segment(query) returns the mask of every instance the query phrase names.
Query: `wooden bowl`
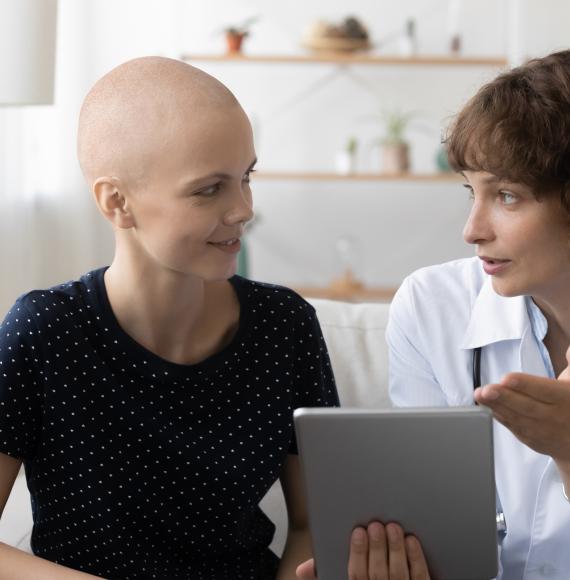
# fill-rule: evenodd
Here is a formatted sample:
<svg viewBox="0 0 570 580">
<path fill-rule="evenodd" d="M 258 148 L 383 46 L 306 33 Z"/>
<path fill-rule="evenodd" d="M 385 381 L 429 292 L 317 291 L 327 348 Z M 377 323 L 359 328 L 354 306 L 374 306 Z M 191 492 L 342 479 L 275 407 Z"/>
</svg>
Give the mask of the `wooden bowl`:
<svg viewBox="0 0 570 580">
<path fill-rule="evenodd" d="M 303 45 L 304 47 L 317 52 L 349 52 L 369 50 L 372 46 L 368 39 L 359 39 L 336 37 L 312 37 L 304 40 Z"/>
</svg>

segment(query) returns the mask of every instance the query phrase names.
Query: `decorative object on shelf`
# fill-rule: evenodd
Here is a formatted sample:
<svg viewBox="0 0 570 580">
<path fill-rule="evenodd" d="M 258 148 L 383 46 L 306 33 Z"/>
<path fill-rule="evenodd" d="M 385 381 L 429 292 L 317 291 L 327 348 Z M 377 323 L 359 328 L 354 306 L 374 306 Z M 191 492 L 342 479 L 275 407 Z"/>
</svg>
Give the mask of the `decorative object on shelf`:
<svg viewBox="0 0 570 580">
<path fill-rule="evenodd" d="M 447 150 L 445 145 L 440 145 L 437 151 L 435 158 L 436 166 L 439 172 L 444 173 L 453 173 L 453 169 L 451 168 L 449 163 Z"/>
<path fill-rule="evenodd" d="M 353 174 L 356 170 L 356 156 L 358 148 L 358 140 L 354 137 L 350 137 L 347 142 L 345 148 L 337 152 L 335 159 L 335 166 L 337 173 L 344 175 Z"/>
<path fill-rule="evenodd" d="M 353 16 L 349 16 L 343 20 L 341 24 L 337 25 L 323 21 L 318 21 L 311 25 L 307 32 L 303 41 L 303 46 L 312 50 L 322 52 L 350 52 L 366 50 L 371 48 L 368 31 L 362 22 Z"/>
<path fill-rule="evenodd" d="M 237 268 L 236 273 L 244 278 L 248 278 L 250 274 L 250 266 L 249 243 L 248 237 L 255 225 L 261 221 L 261 217 L 258 213 L 254 213 L 253 219 L 245 225 L 245 230 L 240 239 L 241 246 L 237 258 Z"/>
<path fill-rule="evenodd" d="M 238 26 L 230 26 L 225 28 L 226 46 L 226 53 L 232 55 L 239 54 L 242 52 L 243 40 L 250 34 L 250 28 L 258 19 L 256 16 L 248 19 Z"/>
<path fill-rule="evenodd" d="M 237 261 L 237 274 L 242 277 L 247 278 L 249 275 L 249 261 L 248 244 L 244 235 L 240 241 L 241 245 L 240 250 L 238 254 Z"/>
<path fill-rule="evenodd" d="M 415 19 L 408 19 L 406 22 L 405 32 L 400 39 L 400 51 L 401 55 L 407 57 L 411 57 L 417 54 L 417 44 L 415 28 Z"/>
<path fill-rule="evenodd" d="M 330 295 L 348 295 L 360 291 L 364 288 L 364 284 L 359 280 L 355 272 L 358 270 L 358 261 L 361 259 L 362 253 L 359 247 L 359 241 L 351 235 L 343 235 L 336 240 L 335 248 L 339 275 L 332 280 L 327 289 Z"/>
<path fill-rule="evenodd" d="M 457 55 L 461 52 L 461 38 L 459 30 L 459 25 L 461 6 L 462 0 L 448 0 L 447 19 L 447 30 L 450 54 Z"/>
<path fill-rule="evenodd" d="M 416 114 L 412 112 L 404 112 L 395 109 L 385 111 L 381 114 L 385 124 L 385 135 L 380 141 L 381 150 L 382 172 L 386 174 L 396 174 L 408 172 L 410 168 L 409 153 L 410 147 L 408 142 L 405 138 L 405 133 L 411 120 Z"/>
</svg>

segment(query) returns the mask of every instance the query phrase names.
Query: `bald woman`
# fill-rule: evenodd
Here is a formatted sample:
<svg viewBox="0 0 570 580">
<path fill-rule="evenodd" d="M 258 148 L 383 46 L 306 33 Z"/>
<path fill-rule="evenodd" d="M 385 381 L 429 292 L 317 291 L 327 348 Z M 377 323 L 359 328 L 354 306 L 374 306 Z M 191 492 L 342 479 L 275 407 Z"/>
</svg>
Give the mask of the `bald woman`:
<svg viewBox="0 0 570 580">
<path fill-rule="evenodd" d="M 31 291 L 18 299 L 0 327 L 0 510 L 5 504 L 23 461 L 33 506 L 32 555 L 0 544 L 0 580 L 103 577 L 110 579 L 178 579 L 295 578 L 295 565 L 311 556 L 291 413 L 298 406 L 337 406 L 338 400 L 328 355 L 313 308 L 290 289 L 243 279 L 235 274 L 241 235 L 253 214 L 250 181 L 256 158 L 249 120 L 231 92 L 216 79 L 182 62 L 152 56 L 125 62 L 98 81 L 86 97 L 79 119 L 78 157 L 98 209 L 113 227 L 116 245 L 111 265 L 49 289 Z M 257 505 L 277 477 L 282 481 L 289 517 L 287 544 L 281 561 L 268 549 L 275 528 Z"/>
</svg>

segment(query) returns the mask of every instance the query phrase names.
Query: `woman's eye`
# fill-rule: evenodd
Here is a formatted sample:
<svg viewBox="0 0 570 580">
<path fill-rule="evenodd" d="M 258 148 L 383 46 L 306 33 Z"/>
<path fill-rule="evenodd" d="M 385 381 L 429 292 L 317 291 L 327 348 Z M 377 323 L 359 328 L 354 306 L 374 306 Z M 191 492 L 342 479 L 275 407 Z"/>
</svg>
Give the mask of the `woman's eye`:
<svg viewBox="0 0 570 580">
<path fill-rule="evenodd" d="M 250 169 L 244 176 L 243 181 L 246 183 L 250 183 L 251 174 L 255 172 L 257 170 L 253 169 Z"/>
<path fill-rule="evenodd" d="M 498 194 L 501 196 L 502 202 L 506 205 L 510 205 L 516 202 L 517 201 L 517 197 L 513 194 L 509 192 L 505 191 L 502 191 Z"/>
<path fill-rule="evenodd" d="M 221 184 L 217 183 L 213 185 L 203 189 L 196 192 L 196 195 L 207 197 L 215 195 L 219 190 L 220 189 L 220 185 Z"/>
</svg>

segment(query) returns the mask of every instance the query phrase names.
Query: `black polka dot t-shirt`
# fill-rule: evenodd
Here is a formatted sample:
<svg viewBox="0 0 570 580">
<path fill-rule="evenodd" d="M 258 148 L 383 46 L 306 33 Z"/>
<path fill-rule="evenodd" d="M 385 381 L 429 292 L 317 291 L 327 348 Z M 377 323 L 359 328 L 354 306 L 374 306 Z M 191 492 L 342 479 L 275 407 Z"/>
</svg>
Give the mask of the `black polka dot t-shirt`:
<svg viewBox="0 0 570 580">
<path fill-rule="evenodd" d="M 34 518 L 31 549 L 41 557 L 109 579 L 274 579 L 279 559 L 268 549 L 275 528 L 257 505 L 278 475 L 288 453 L 297 453 L 291 413 L 299 406 L 337 406 L 338 400 L 328 355 L 313 307 L 289 289 L 234 277 L 230 280 L 241 305 L 239 327 L 231 343 L 221 351 L 196 365 L 178 365 L 156 356 L 129 337 L 118 324 L 109 305 L 101 268 L 69 283 L 46 290 L 31 292 L 18 299 L 0 327 L 0 452 L 24 459 Z"/>
</svg>

